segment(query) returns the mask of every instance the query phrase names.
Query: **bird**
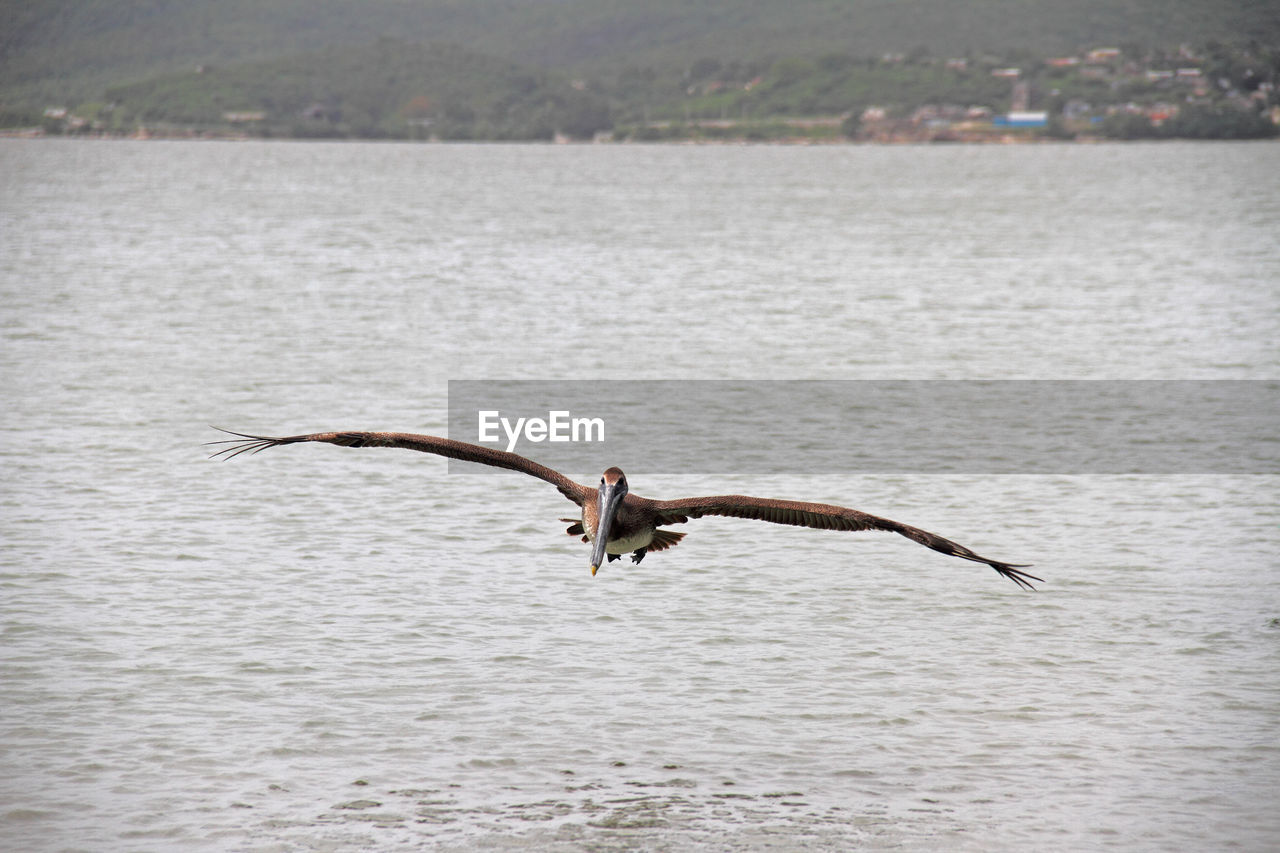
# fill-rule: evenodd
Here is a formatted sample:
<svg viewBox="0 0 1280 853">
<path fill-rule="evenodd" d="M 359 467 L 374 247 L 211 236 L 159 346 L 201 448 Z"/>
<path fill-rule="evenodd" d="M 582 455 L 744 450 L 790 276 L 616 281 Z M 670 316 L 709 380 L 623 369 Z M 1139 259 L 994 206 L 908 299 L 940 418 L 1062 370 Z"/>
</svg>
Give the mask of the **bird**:
<svg viewBox="0 0 1280 853">
<path fill-rule="evenodd" d="M 1013 564 L 984 557 L 942 536 L 903 523 L 842 506 L 739 495 L 725 495 L 654 500 L 631 493 L 623 470 L 613 466 L 603 472 L 598 487 L 577 483 L 566 475 L 513 452 L 436 436 L 396 432 L 358 431 L 324 432 L 278 437 L 242 433 L 213 427 L 235 438 L 206 442 L 209 446 L 220 446 L 209 458 L 231 459 L 246 453 L 255 454 L 271 447 L 314 441 L 346 447 L 384 447 L 408 449 L 525 473 L 555 486 L 559 492 L 582 509 L 580 518 L 561 518 L 570 524 L 566 533 L 592 545 L 590 569 L 594 577 L 601 566 L 629 554 L 637 565 L 648 553 L 667 550 L 679 544 L 686 534 L 660 528 L 706 516 L 736 517 L 818 529 L 849 531 L 876 530 L 894 532 L 938 552 L 987 565 L 1025 590 L 1035 589 L 1031 582 L 1044 580 L 1021 570 L 1030 564 Z"/>
</svg>

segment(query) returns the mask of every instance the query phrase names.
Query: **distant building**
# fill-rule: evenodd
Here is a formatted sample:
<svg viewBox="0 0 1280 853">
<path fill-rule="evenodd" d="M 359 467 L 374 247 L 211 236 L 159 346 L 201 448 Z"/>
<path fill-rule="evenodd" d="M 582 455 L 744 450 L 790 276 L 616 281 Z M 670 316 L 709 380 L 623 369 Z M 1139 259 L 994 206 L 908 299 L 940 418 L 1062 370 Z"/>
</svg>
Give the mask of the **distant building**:
<svg viewBox="0 0 1280 853">
<path fill-rule="evenodd" d="M 1027 111 L 1030 107 L 1031 87 L 1027 81 L 1019 80 L 1014 84 L 1011 96 L 1010 112 L 1014 113 Z"/>
<path fill-rule="evenodd" d="M 1022 128 L 1035 128 L 1046 127 L 1048 123 L 1048 113 L 1043 111 L 1013 111 L 1005 115 L 993 117 L 992 125 L 999 127 Z"/>
<path fill-rule="evenodd" d="M 1082 99 L 1076 98 L 1068 100 L 1063 106 L 1062 112 L 1064 117 L 1070 120 L 1078 120 L 1088 116 L 1092 109 L 1090 104 Z"/>
</svg>

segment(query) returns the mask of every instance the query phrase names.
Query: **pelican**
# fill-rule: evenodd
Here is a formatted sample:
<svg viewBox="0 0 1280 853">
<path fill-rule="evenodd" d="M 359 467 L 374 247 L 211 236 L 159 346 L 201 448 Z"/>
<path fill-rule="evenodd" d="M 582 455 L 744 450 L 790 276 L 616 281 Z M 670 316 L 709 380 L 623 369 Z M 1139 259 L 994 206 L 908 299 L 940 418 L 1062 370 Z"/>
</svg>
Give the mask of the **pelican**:
<svg viewBox="0 0 1280 853">
<path fill-rule="evenodd" d="M 985 564 L 1025 589 L 1035 589 L 1030 582 L 1044 580 L 1019 570 L 1029 565 L 1007 563 L 983 557 L 967 548 L 931 532 L 849 508 L 834 505 L 732 495 L 653 500 L 630 493 L 625 473 L 615 466 L 604 471 L 598 486 L 580 485 L 559 472 L 512 452 L 435 436 L 392 432 L 345 431 L 274 437 L 246 434 L 215 428 L 236 438 L 206 443 L 224 446 L 210 457 L 227 459 L 281 445 L 318 441 L 346 447 L 391 447 L 408 449 L 523 472 L 553 485 L 567 498 L 581 508 L 581 517 L 560 519 L 571 523 L 566 533 L 593 544 L 590 567 L 593 577 L 602 565 L 629 553 L 637 565 L 649 552 L 666 550 L 678 544 L 686 534 L 658 528 L 710 515 L 753 519 L 812 528 L 849 531 L 880 530 L 896 533 L 943 554 Z"/>
</svg>

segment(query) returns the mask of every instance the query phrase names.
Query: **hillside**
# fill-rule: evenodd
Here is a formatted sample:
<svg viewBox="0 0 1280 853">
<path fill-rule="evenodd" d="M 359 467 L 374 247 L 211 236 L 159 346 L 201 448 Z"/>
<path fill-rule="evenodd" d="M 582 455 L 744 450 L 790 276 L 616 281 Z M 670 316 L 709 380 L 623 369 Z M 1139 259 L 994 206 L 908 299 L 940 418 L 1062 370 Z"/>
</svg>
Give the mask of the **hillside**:
<svg viewBox="0 0 1280 853">
<path fill-rule="evenodd" d="M 112 105 L 101 117 L 115 128 L 164 125 L 203 128 L 238 125 L 247 131 L 266 136 L 323 137 L 481 139 L 550 139 L 557 134 L 584 139 L 611 125 L 608 106 L 602 99 L 574 88 L 566 78 L 469 51 L 454 45 L 416 45 L 385 38 L 363 48 L 331 48 L 276 60 L 178 73 L 108 89 L 105 96 Z"/>
<path fill-rule="evenodd" d="M 700 59 L 757 61 L 786 56 L 818 56 L 828 53 L 870 57 L 922 49 L 936 55 L 1022 51 L 1045 55 L 1103 44 L 1172 45 L 1216 39 L 1280 44 L 1280 3 L 1243 0 L 1078 0 L 799 0 L 543 0 L 53 0 L 0 0 L 0 108 L 22 111 L 101 98 L 105 88 L 201 65 L 214 67 L 269 60 L 332 47 L 368 45 L 383 35 L 420 43 L 453 42 L 488 55 L 579 75 L 606 75 L 630 68 L 682 69 Z"/>
</svg>

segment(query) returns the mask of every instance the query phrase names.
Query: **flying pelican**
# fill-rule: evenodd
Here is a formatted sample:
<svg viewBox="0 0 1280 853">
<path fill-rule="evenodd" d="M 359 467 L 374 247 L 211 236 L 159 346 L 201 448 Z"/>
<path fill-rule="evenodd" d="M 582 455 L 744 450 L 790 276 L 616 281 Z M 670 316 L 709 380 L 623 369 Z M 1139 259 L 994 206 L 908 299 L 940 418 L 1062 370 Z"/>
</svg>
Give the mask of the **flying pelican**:
<svg viewBox="0 0 1280 853">
<path fill-rule="evenodd" d="M 271 447 L 302 442 L 322 442 L 347 447 L 399 447 L 522 472 L 554 485 L 565 497 L 582 508 L 581 519 L 560 519 L 572 523 L 566 532 L 594 545 L 590 562 L 593 577 L 603 564 L 629 553 L 636 564 L 649 552 L 666 550 L 678 544 L 686 534 L 658 528 L 709 515 L 756 519 L 781 524 L 845 531 L 880 530 L 895 532 L 936 551 L 987 565 L 1025 589 L 1034 589 L 1030 581 L 1042 579 L 1018 570 L 1029 566 L 987 559 L 960 545 L 928 531 L 852 509 L 833 505 L 735 495 L 684 498 L 664 501 L 652 500 L 630 493 L 624 473 L 615 466 L 604 471 L 598 487 L 579 484 L 558 472 L 515 453 L 440 437 L 406 433 L 354 431 L 317 433 L 282 437 L 269 437 L 219 430 L 237 438 L 206 443 L 225 446 L 210 457 L 229 459 L 247 452 L 256 453 Z"/>
</svg>

